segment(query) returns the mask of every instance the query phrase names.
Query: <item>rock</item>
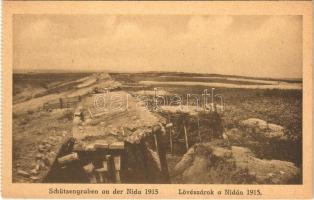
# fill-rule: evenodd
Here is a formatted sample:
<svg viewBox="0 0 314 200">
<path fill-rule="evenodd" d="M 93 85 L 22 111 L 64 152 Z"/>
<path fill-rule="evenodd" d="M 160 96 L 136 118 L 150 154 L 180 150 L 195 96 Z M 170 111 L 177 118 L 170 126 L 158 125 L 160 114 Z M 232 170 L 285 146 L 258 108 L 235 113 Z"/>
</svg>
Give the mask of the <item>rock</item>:
<svg viewBox="0 0 314 200">
<path fill-rule="evenodd" d="M 38 151 L 40 152 L 44 152 L 46 150 L 44 145 L 38 145 Z"/>
<path fill-rule="evenodd" d="M 48 143 L 46 143 L 45 146 L 46 149 L 49 150 L 50 150 L 50 149 L 52 145 Z"/>
<path fill-rule="evenodd" d="M 258 134 L 258 135 L 263 137 L 273 139 L 271 138 L 276 138 L 284 140 L 286 139 L 285 136 L 285 130 L 282 126 L 270 123 L 268 123 L 265 121 L 260 119 L 254 118 L 249 118 L 249 119 L 241 121 L 239 125 L 245 128 L 246 128 L 246 132 L 249 134 Z"/>
<path fill-rule="evenodd" d="M 253 128 L 257 127 L 262 130 L 264 130 L 268 128 L 267 123 L 266 121 L 256 118 L 250 118 L 245 120 L 244 120 L 240 122 L 240 125 L 246 127 Z"/>
<path fill-rule="evenodd" d="M 239 129 L 235 128 L 233 128 L 225 132 L 225 134 L 230 141 L 238 141 L 242 139 L 243 138 L 243 134 L 242 133 Z"/>
<path fill-rule="evenodd" d="M 193 157 L 195 153 L 195 149 L 194 148 L 190 148 L 187 153 L 183 156 L 179 163 L 178 162 L 174 169 L 175 173 L 175 174 L 179 174 L 184 172 L 188 167 L 192 165 L 194 159 Z"/>
<path fill-rule="evenodd" d="M 141 139 L 145 134 L 145 133 L 143 129 L 138 129 L 134 131 L 133 135 L 135 136 L 136 135 L 140 137 Z"/>
<path fill-rule="evenodd" d="M 117 136 L 118 134 L 118 129 L 114 128 L 113 128 L 108 132 L 111 134 Z"/>
<path fill-rule="evenodd" d="M 29 172 L 33 175 L 37 175 L 39 173 L 37 169 L 35 168 L 33 169 Z"/>
<path fill-rule="evenodd" d="M 230 148 L 231 149 L 214 144 L 214 141 L 209 143 L 202 143 L 194 145 L 183 157 L 174 168 L 174 175 L 182 175 L 182 183 L 190 183 L 201 184 L 205 183 L 210 184 L 214 183 L 216 184 L 220 183 L 229 184 L 253 184 L 251 183 L 266 184 L 270 183 L 279 184 L 283 184 L 300 183 L 300 169 L 290 162 L 277 160 L 258 159 L 252 151 L 245 147 L 233 146 Z"/>
<path fill-rule="evenodd" d="M 282 131 L 278 131 L 280 132 L 265 132 L 264 135 L 265 137 L 270 138 L 281 138 L 281 136 L 284 140 L 284 132 Z"/>
<path fill-rule="evenodd" d="M 193 166 L 184 171 L 183 175 L 183 179 L 185 182 L 194 183 L 200 183 L 200 184 L 208 182 L 206 181 L 207 177 L 206 175 L 205 177 L 203 172 L 207 170 L 208 165 L 208 161 L 206 158 L 202 157 L 195 157 L 193 163 L 195 163 Z"/>
<path fill-rule="evenodd" d="M 32 176 L 29 178 L 33 181 L 38 181 L 40 178 L 37 176 Z"/>
<path fill-rule="evenodd" d="M 23 170 L 18 170 L 17 173 L 22 176 L 24 177 L 28 177 L 31 175 L 29 173 Z"/>
<path fill-rule="evenodd" d="M 45 155 L 41 153 L 37 153 L 36 155 L 36 159 L 42 159 L 44 156 Z"/>
<path fill-rule="evenodd" d="M 282 127 L 282 126 L 270 123 L 268 125 L 268 129 L 269 129 L 274 132 L 283 132 L 284 131 L 284 127 Z"/>
<path fill-rule="evenodd" d="M 132 124 L 127 124 L 126 127 L 128 129 L 131 131 L 135 131 L 136 129 L 136 127 Z"/>
</svg>

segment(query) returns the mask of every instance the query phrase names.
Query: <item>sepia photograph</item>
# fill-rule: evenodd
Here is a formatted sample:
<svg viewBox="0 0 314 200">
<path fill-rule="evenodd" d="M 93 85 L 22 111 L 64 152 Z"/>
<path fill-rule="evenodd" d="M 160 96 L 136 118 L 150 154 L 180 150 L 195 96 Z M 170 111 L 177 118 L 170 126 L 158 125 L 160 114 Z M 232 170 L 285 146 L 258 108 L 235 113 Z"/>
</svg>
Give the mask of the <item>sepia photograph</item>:
<svg viewBox="0 0 314 200">
<path fill-rule="evenodd" d="M 41 15 L 15 15 L 13 19 L 13 59 L 13 182 L 80 183 L 153 183 L 294 184 L 302 184 L 302 151 L 302 16 L 265 16 L 247 15 L 243 16 L 187 15 Z"/>
<path fill-rule="evenodd" d="M 8 161 L 5 179 L 15 188 L 20 186 L 19 198 L 31 193 L 36 197 L 52 197 L 117 198 L 168 198 L 168 191 L 171 198 L 255 198 L 286 197 L 294 192 L 295 197 L 308 196 L 311 171 L 311 104 L 311 68 L 309 64 L 310 53 L 308 15 L 305 4 L 299 3 L 292 12 L 292 4 L 281 12 L 267 12 L 268 7 L 261 7 L 264 13 L 244 11 L 244 2 L 225 11 L 220 11 L 218 6 L 207 12 L 209 3 L 200 3 L 185 11 L 183 6 L 164 2 L 164 7 L 154 7 L 155 3 L 139 3 L 130 11 L 125 11 L 132 3 L 119 4 L 99 3 L 99 9 L 92 13 L 81 1 L 82 6 L 56 13 L 51 5 L 41 4 L 43 10 L 28 12 L 36 7 L 33 3 L 24 8 L 13 5 L 8 28 L 10 35 L 10 62 L 9 71 L 5 71 L 10 88 L 5 89 L 11 109 L 5 134 L 5 154 Z"/>
</svg>

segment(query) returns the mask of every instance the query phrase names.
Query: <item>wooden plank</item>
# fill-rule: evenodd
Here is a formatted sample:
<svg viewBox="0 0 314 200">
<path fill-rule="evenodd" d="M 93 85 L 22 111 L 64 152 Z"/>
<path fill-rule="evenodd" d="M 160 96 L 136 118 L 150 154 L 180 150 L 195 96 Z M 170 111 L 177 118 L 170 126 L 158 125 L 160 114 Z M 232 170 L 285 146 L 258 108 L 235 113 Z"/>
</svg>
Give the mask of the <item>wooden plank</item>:
<svg viewBox="0 0 314 200">
<path fill-rule="evenodd" d="M 94 148 L 97 149 L 108 149 L 109 147 L 109 143 L 105 140 L 96 140 L 94 144 Z"/>
<path fill-rule="evenodd" d="M 184 124 L 184 128 L 185 140 L 186 148 L 187 152 L 189 148 L 188 139 L 188 135 L 186 130 L 186 126 Z"/>
</svg>

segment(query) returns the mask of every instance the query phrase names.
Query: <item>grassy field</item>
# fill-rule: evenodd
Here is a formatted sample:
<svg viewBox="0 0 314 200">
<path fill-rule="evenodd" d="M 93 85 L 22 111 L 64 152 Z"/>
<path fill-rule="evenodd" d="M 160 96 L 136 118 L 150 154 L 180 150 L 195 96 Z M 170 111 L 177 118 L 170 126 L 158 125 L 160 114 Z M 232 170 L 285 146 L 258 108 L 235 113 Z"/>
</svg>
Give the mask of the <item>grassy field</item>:
<svg viewBox="0 0 314 200">
<path fill-rule="evenodd" d="M 231 88 L 215 88 L 215 93 L 223 96 L 226 111 L 223 114 L 226 127 L 232 127 L 233 124 L 250 117 L 261 118 L 266 121 L 282 125 L 291 130 L 295 135 L 301 135 L 302 129 L 302 90 L 291 90 L 269 89 L 253 89 Z M 165 80 L 170 81 L 193 81 L 196 79 L 190 74 L 184 74 L 184 78 L 179 75 L 175 76 L 175 78 L 168 77 L 166 78 L 157 76 L 158 74 L 111 74 L 112 77 L 125 84 L 133 83 L 137 83 L 144 80 L 150 80 L 148 81 L 156 80 L 161 81 Z M 163 84 L 165 85 L 149 86 L 145 89 L 151 90 L 155 87 L 159 87 L 159 90 L 164 90 L 172 94 L 177 94 L 183 97 L 183 101 L 187 94 L 197 94 L 201 95 L 205 89 L 211 90 L 211 87 L 199 86 L 183 86 L 185 85 L 178 86 Z M 251 84 L 262 84 L 258 83 L 243 81 L 237 81 L 232 83 Z M 263 79 L 261 80 L 282 81 L 282 80 L 274 79 Z M 218 79 L 219 82 L 223 82 L 223 79 Z M 293 80 L 300 83 L 300 80 Z M 211 78 L 209 77 L 202 81 L 209 79 Z M 212 79 L 209 81 L 218 81 Z M 290 80 L 284 80 L 285 81 L 292 81 Z M 131 90 L 137 90 L 136 88 Z"/>
<path fill-rule="evenodd" d="M 300 166 L 302 162 L 301 158 L 302 152 L 302 90 L 298 89 L 256 89 L 216 87 L 214 95 L 218 94 L 222 96 L 225 110 L 221 114 L 224 131 L 239 127 L 240 121 L 250 118 L 258 118 L 264 120 L 269 123 L 273 123 L 283 126 L 289 133 L 297 138 L 294 142 L 260 142 L 259 147 L 255 149 L 257 154 L 264 158 L 286 160 L 293 162 Z M 179 95 L 182 100 L 182 104 L 186 105 L 186 94 L 193 94 L 202 95 L 205 89 L 211 91 L 211 87 L 196 85 L 175 85 L 167 84 L 167 82 L 178 81 L 192 82 L 200 78 L 195 78 L 195 76 L 200 77 L 200 75 L 171 73 L 166 77 L 162 77 L 166 74 L 158 74 L 150 73 L 146 74 L 141 73 L 137 74 L 111 74 L 112 77 L 126 85 L 130 84 L 139 86 L 141 81 L 164 81 L 164 84 L 152 85 L 146 86 L 145 90 L 152 91 L 155 87 L 167 94 L 165 99 L 170 99 L 174 95 Z M 261 79 L 249 77 L 241 77 L 219 76 L 218 82 L 224 83 L 228 82 L 228 80 L 224 81 L 226 77 L 238 80 L 231 83 L 236 84 L 255 84 L 253 85 L 267 84 L 268 81 L 273 82 L 283 82 L 289 84 L 302 84 L 301 80 L 267 79 L 263 78 Z M 206 76 L 202 81 L 208 81 L 217 82 L 213 77 L 217 77 L 217 75 Z M 137 87 L 127 89 L 132 92 L 139 90 Z M 143 89 L 139 87 L 141 91 Z"/>
</svg>

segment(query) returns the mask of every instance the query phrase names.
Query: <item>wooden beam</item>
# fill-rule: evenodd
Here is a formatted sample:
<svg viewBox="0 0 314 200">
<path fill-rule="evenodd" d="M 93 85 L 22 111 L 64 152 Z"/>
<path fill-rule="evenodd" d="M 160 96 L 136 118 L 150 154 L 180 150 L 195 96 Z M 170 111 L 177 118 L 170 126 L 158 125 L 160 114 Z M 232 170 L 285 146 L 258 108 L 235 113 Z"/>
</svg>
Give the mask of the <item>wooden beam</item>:
<svg viewBox="0 0 314 200">
<path fill-rule="evenodd" d="M 188 135 L 185 124 L 184 126 L 184 129 L 185 139 L 186 148 L 187 152 L 189 148 L 188 139 Z"/>
</svg>

